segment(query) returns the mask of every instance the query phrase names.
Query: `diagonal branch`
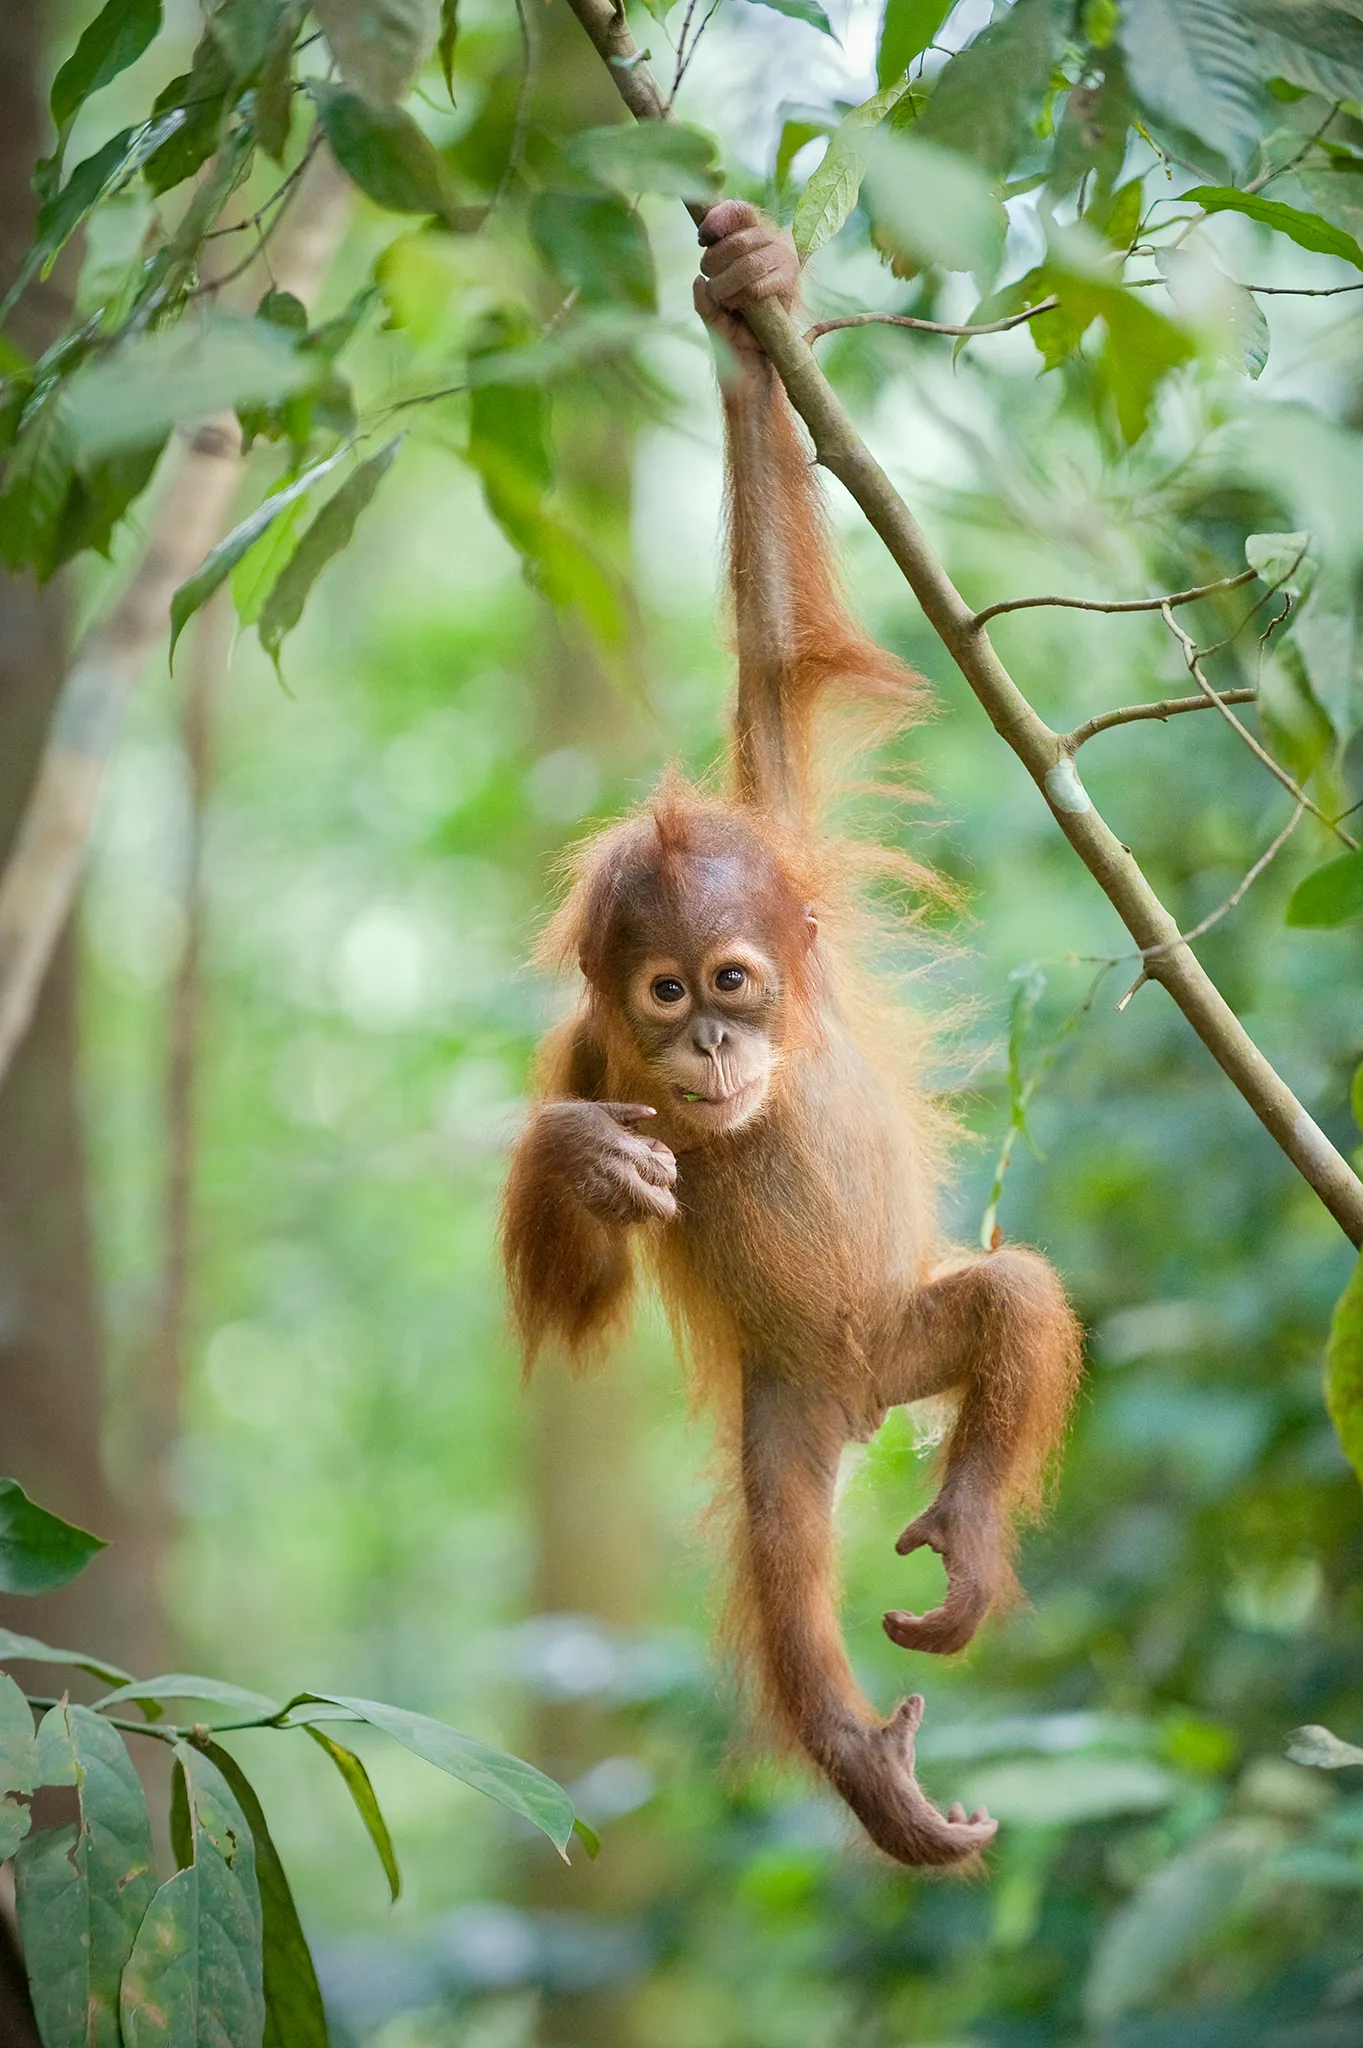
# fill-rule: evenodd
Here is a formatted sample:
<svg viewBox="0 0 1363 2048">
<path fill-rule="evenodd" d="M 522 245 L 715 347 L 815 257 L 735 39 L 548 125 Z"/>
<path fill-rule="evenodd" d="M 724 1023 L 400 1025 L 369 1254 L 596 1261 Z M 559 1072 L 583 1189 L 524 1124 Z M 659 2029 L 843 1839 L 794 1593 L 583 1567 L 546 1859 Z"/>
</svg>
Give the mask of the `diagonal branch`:
<svg viewBox="0 0 1363 2048">
<path fill-rule="evenodd" d="M 28 1027 L 50 958 L 76 896 L 100 787 L 127 700 L 168 626 L 170 597 L 226 530 L 242 472 L 241 435 L 234 415 L 208 420 L 182 442 L 149 527 L 145 548 L 130 580 L 111 608 L 89 628 L 68 669 L 16 841 L 0 881 L 0 1084 Z M 302 181 L 276 246 L 274 272 L 280 284 L 308 300 L 326 273 L 348 216 L 350 188 L 328 151 L 319 152 Z"/>
<path fill-rule="evenodd" d="M 770 302 L 754 308 L 749 321 L 811 435 L 817 458 L 848 490 L 889 550 L 933 627 L 997 730 L 1037 783 L 1057 822 L 1149 961 L 1149 978 L 1160 982 L 1271 1135 L 1356 1245 L 1363 1244 L 1363 1184 L 1251 1039 L 1190 949 L 1131 853 L 1104 822 L 1081 783 L 1064 739 L 1042 720 L 999 659 L 975 613 L 956 589 L 909 509 L 858 434 L 791 316 Z M 625 14 L 608 0 L 568 0 L 573 11 L 608 67 L 624 104 L 641 120 L 667 119 L 670 111 L 628 29 Z"/>
</svg>

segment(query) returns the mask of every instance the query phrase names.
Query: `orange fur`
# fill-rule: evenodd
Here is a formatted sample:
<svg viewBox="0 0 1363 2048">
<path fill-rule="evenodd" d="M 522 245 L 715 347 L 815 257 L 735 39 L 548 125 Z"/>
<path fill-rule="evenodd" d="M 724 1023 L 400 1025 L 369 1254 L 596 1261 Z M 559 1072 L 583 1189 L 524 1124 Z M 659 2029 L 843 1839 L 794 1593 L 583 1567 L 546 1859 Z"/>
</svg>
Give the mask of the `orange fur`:
<svg viewBox="0 0 1363 2048">
<path fill-rule="evenodd" d="M 907 1648 L 959 1649 L 991 1606 L 1012 1596 L 1011 1517 L 1033 1513 L 1078 1380 L 1078 1332 L 1056 1276 L 1039 1255 L 1011 1248 L 973 1259 L 942 1244 L 936 1208 L 951 1121 L 924 1085 L 925 1038 L 867 969 L 875 934 L 864 904 L 866 880 L 896 867 L 922 896 L 935 887 L 927 870 L 833 835 L 822 821 L 823 712 L 831 705 L 871 706 L 861 735 L 882 736 L 917 713 L 923 686 L 849 619 L 838 591 L 824 515 L 795 423 L 766 360 L 747 352 L 725 388 L 731 579 L 740 670 L 726 798 L 705 794 L 670 774 L 649 803 L 578 850 L 565 903 L 544 936 L 542 959 L 580 966 L 586 986 L 576 1015 L 547 1042 L 530 1123 L 514 1158 L 502 1224 L 513 1306 L 529 1359 L 551 1337 L 580 1359 L 619 1321 L 642 1252 L 721 1426 L 736 1520 L 730 1635 L 755 1678 L 772 1728 L 821 1768 L 881 1847 L 906 1864 L 960 1866 L 993 1836 L 987 1816 L 935 1810 L 912 1771 L 917 1696 L 884 1723 L 857 1688 L 837 1622 L 831 1499 L 842 1445 L 875 1433 L 889 1405 L 950 1392 L 958 1405 L 936 1501 L 899 1539 L 901 1552 L 928 1542 L 948 1563 L 948 1598 L 929 1616 L 887 1615 L 886 1630 Z M 684 1026 L 671 1032 L 660 1005 L 685 998 L 687 1016 L 707 1020 L 727 1092 L 699 1098 L 676 1085 L 679 1061 L 698 1059 Z M 774 234 L 732 201 L 711 213 L 717 260 L 727 246 L 775 276 Z M 733 1011 L 703 992 L 704 966 L 751 948 L 752 1006 Z M 729 1127 L 698 1127 L 707 1112 L 761 1085 L 761 1109 Z"/>
</svg>

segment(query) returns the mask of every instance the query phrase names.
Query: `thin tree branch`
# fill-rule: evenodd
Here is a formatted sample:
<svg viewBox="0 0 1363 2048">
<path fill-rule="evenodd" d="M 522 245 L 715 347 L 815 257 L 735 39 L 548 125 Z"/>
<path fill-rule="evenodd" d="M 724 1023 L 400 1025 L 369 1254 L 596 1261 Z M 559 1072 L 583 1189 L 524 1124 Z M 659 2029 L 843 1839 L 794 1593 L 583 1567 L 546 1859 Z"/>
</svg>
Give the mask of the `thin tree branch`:
<svg viewBox="0 0 1363 2048">
<path fill-rule="evenodd" d="M 1202 669 L 1199 648 L 1174 619 L 1168 605 L 1161 608 L 1167 626 L 1182 647 L 1186 665 L 1211 706 L 1217 709 L 1254 755 L 1295 799 L 1351 850 L 1356 851 L 1359 843 L 1345 832 L 1301 788 L 1289 773 L 1248 730 L 1229 707 L 1227 699 L 1216 691 Z"/>
<path fill-rule="evenodd" d="M 1061 737 L 1069 752 L 1074 753 L 1096 734 L 1121 725 L 1148 720 L 1165 720 L 1172 716 L 1215 708 L 1204 695 L 1164 700 L 1127 706 L 1093 717 Z M 1247 687 L 1221 693 L 1222 703 L 1254 702 L 1258 694 L 1256 689 Z"/>
<path fill-rule="evenodd" d="M 1254 1043 L 1186 943 L 1134 858 L 1102 819 L 1082 785 L 1062 738 L 1043 721 L 1002 664 L 978 618 L 949 578 L 909 509 L 857 433 L 792 318 L 770 300 L 752 309 L 748 319 L 812 437 L 817 458 L 848 490 L 888 548 L 935 630 L 998 731 L 1037 783 L 1061 829 L 1143 951 L 1174 942 L 1151 960 L 1151 978 L 1159 980 L 1263 1124 L 1355 1244 L 1363 1244 L 1363 1184 Z M 569 4 L 606 64 L 625 105 L 641 120 L 667 119 L 670 110 L 631 38 L 624 12 L 608 0 L 569 0 Z"/>
<path fill-rule="evenodd" d="M 995 334 L 1011 330 L 1056 307 L 1059 303 L 1058 297 L 1051 295 L 1031 307 L 995 321 L 970 325 L 954 325 L 911 316 L 875 311 L 840 317 L 818 322 L 805 331 L 805 341 L 811 344 L 829 332 L 873 324 L 887 324 L 934 334 L 965 338 Z"/>
<path fill-rule="evenodd" d="M 1238 574 L 1179 592 L 1141 600 L 1104 601 L 1057 595 L 1042 595 L 996 602 L 973 614 L 973 623 L 978 629 L 996 616 L 1015 611 L 1045 607 L 1078 609 L 1110 614 L 1162 611 L 1166 607 L 1182 606 L 1218 592 L 1238 588 L 1251 581 L 1258 572 L 1247 568 Z"/>
<path fill-rule="evenodd" d="M 0 1082 L 29 1024 L 52 952 L 77 892 L 98 793 L 127 700 L 168 625 L 169 599 L 227 528 L 242 470 L 241 435 L 231 414 L 210 420 L 183 440 L 152 519 L 142 557 L 120 597 L 87 631 L 67 673 L 12 853 L 0 879 Z M 324 277 L 349 215 L 351 187 L 327 151 L 316 156 L 277 251 L 276 275 L 305 302 Z"/>
</svg>

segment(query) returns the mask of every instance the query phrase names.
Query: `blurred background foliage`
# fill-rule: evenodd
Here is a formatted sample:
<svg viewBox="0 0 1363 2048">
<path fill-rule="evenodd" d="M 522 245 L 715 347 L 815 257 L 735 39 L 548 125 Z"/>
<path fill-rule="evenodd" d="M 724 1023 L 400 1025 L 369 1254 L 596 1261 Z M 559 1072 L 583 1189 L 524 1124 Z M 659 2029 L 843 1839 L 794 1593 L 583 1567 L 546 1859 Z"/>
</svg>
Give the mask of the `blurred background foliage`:
<svg viewBox="0 0 1363 2048">
<path fill-rule="evenodd" d="M 933 1417 L 896 1415 L 848 1478 L 841 1509 L 849 1644 L 877 1699 L 926 1690 L 922 1769 L 934 1797 L 987 1803 L 1004 1825 L 984 1880 L 925 1884 L 873 1861 L 829 1798 L 747 1754 L 706 1642 L 713 1569 L 702 1526 L 706 1453 L 659 1321 L 648 1316 L 595 1380 L 517 1382 L 492 1249 L 499 1176 L 535 1038 L 559 997 L 523 965 L 563 845 L 646 790 L 662 763 L 714 759 L 729 671 L 716 620 L 720 471 L 711 363 L 688 306 L 695 237 L 673 196 L 614 201 L 573 169 L 572 137 L 618 118 L 612 85 L 562 2 L 464 0 L 447 96 L 432 65 L 409 106 L 473 209 L 525 165 L 511 204 L 478 235 L 403 223 L 363 201 L 319 315 L 379 284 L 345 364 L 364 419 L 448 384 L 453 396 L 403 409 L 401 457 L 282 654 L 287 688 L 219 596 L 133 703 L 105 790 L 80 926 L 83 1099 L 109 1378 L 101 1442 L 111 1515 L 133 1529 L 143 1496 L 148 1388 L 178 1409 L 168 1467 L 174 1514 L 92 1567 L 91 1647 L 280 1692 L 299 1684 L 402 1701 L 517 1749 L 563 1779 L 605 1843 L 598 1863 L 569 1870 L 504 1814 L 390 1749 L 369 1758 L 407 1878 L 395 1909 L 325 1761 L 243 1737 L 316 1950 L 338 2041 L 359 2048 L 1018 2048 L 1095 2040 L 1121 2048 L 1344 2048 L 1363 2037 L 1363 1786 L 1283 1759 L 1297 1723 L 1363 1731 L 1363 1505 L 1320 1402 L 1320 1350 L 1350 1249 L 1156 987 L 1116 1007 L 1136 972 L 1123 931 L 938 646 L 879 546 L 832 487 L 851 583 L 876 632 L 932 678 L 938 710 L 897 762 L 923 796 L 873 816 L 961 883 L 970 909 L 932 957 L 906 956 L 906 999 L 943 1017 L 939 1078 L 962 1092 L 953 1229 L 974 1240 L 1010 1117 L 1009 1027 L 1023 1078 L 1044 1069 L 998 1207 L 1006 1236 L 1044 1245 L 1069 1279 L 1091 1335 L 1089 1373 L 1049 1525 L 1024 1543 L 1026 1605 L 950 1666 L 907 1660 L 880 1633 L 884 1607 L 933 1603 L 936 1559 L 895 1560 L 892 1539 L 927 1491 Z M 1028 328 L 970 343 L 871 327 L 823 341 L 824 364 L 972 602 L 1049 589 L 1128 597 L 1237 571 L 1250 532 L 1311 528 L 1324 590 L 1269 669 L 1276 742 L 1329 808 L 1363 797 L 1354 608 L 1363 543 L 1359 300 L 1272 297 L 1268 360 L 1248 379 L 1244 305 L 1207 290 L 1181 325 L 1163 289 L 1139 296 L 1176 337 L 1125 412 L 1111 324 L 1045 378 Z M 836 123 L 903 68 L 892 40 L 926 28 L 922 86 L 990 19 L 987 5 L 863 4 L 764 8 L 726 0 L 695 49 L 678 110 L 714 136 L 730 183 L 790 219 Z M 1215 716 L 1104 733 L 1083 757 L 1093 796 L 1186 928 L 1223 901 L 1291 813 L 1290 800 Z M 1309 820 L 1200 952 L 1236 1011 L 1338 1145 L 1356 1149 L 1349 1080 L 1363 1055 L 1359 931 L 1288 928 L 1291 887 L 1338 848 Z M 1147 109 L 1122 149 L 1146 199 L 1288 161 L 1349 91 L 1335 72 L 1237 96 L 1204 55 L 1179 121 L 1159 99 L 1147 4 L 1126 48 Z M 1081 259 L 1045 246 L 1032 173 L 1121 81 L 1114 5 L 1090 0 L 1074 23 L 1091 69 L 1041 77 L 997 147 L 980 109 L 937 107 L 936 139 L 1010 177 L 1006 277 Z M 994 628 L 1021 685 L 1057 727 L 1187 683 L 1159 618 L 1034 611 Z M 810 264 L 814 316 L 883 306 L 959 323 L 998 282 L 906 256 L 873 168 L 866 198 Z M 201 942 L 189 1315 L 165 1359 L 167 1033 L 190 934 Z M 1196 239 L 1238 280 L 1326 289 L 1357 277 L 1346 262 L 1224 213 Z M 138 113 L 198 36 L 189 7 L 173 7 L 153 48 L 81 115 L 72 161 Z M 1329 160 L 1273 191 L 1357 229 L 1362 185 Z M 89 615 L 138 548 L 137 512 L 103 564 L 77 564 L 74 602 Z M 574 290 L 573 314 L 507 382 L 468 366 L 535 337 Z M 188 687 L 213 735 L 197 807 L 183 712 Z M 1166 70 L 1215 6 L 1192 0 L 1164 29 Z M 288 446 L 263 441 L 252 458 L 256 498 L 287 475 Z M 1212 667 L 1225 687 L 1256 680 L 1252 632 Z M 683 8 L 642 24 L 665 76 Z M 1363 116 L 1349 103 L 1329 129 L 1357 172 Z M 49 23 L 49 71 L 82 21 Z M 1356 7 L 1317 15 L 1358 36 Z M 66 1506 L 56 1465 L 34 1489 Z"/>
</svg>

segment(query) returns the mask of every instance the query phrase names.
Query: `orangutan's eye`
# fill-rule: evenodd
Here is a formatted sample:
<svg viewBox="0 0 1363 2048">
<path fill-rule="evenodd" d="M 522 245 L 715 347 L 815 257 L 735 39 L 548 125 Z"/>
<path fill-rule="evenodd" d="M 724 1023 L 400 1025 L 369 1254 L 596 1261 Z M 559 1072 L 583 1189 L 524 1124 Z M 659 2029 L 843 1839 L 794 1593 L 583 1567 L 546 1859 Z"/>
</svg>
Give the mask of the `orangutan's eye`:
<svg viewBox="0 0 1363 2048">
<path fill-rule="evenodd" d="M 665 1004 L 674 1004 L 684 999 L 686 994 L 685 988 L 681 981 L 673 977 L 660 977 L 652 984 L 652 993 L 656 1001 Z"/>
<path fill-rule="evenodd" d="M 728 966 L 719 970 L 715 976 L 715 985 L 721 991 L 734 992 L 743 986 L 747 978 L 745 970 L 737 966 Z"/>
</svg>

